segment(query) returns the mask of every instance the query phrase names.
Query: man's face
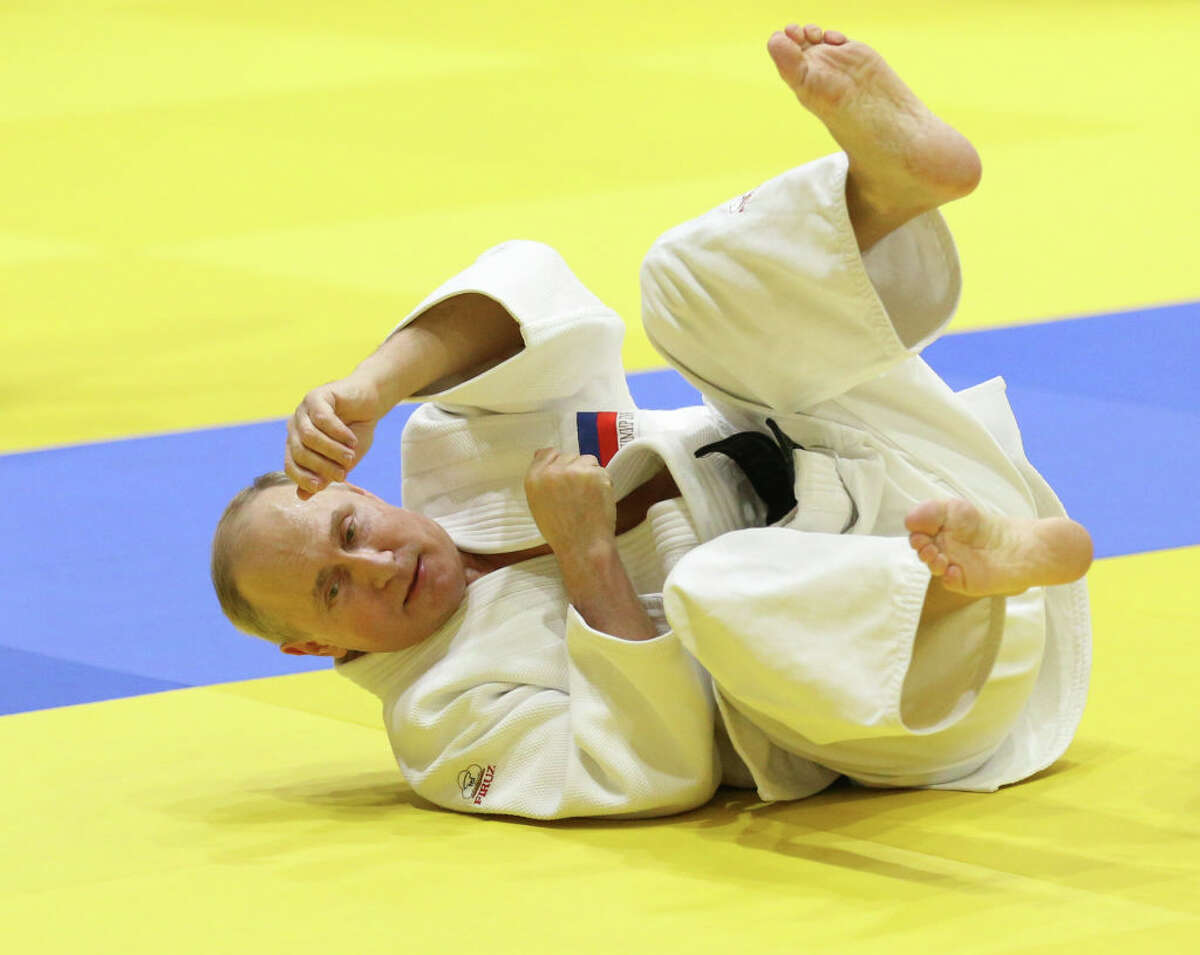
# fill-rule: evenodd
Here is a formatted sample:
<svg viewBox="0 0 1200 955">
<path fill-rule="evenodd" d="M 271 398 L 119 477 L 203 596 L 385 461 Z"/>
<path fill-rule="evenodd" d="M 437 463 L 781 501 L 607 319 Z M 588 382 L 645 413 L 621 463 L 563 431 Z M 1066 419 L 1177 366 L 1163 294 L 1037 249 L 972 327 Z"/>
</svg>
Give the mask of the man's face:
<svg viewBox="0 0 1200 955">
<path fill-rule="evenodd" d="M 454 614 L 464 597 L 467 583 L 461 554 L 444 530 L 430 519 L 394 506 L 352 485 L 334 485 L 306 501 L 300 501 L 291 485 L 265 489 L 248 505 L 235 544 L 235 579 L 244 596 L 262 613 L 310 637 L 307 642 L 285 646 L 284 650 L 342 657 L 347 650 L 395 651 L 424 641 Z"/>
</svg>

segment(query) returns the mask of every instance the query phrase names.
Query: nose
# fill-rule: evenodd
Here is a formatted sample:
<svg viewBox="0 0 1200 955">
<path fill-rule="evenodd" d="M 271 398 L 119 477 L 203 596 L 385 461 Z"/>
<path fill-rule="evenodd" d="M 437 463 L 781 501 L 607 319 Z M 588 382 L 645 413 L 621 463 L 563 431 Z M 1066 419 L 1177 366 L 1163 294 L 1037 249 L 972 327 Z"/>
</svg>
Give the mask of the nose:
<svg viewBox="0 0 1200 955">
<path fill-rule="evenodd" d="M 361 583 L 375 589 L 383 589 L 399 572 L 400 568 L 396 562 L 394 552 L 383 550 L 356 550 L 350 558 L 352 572 L 359 577 Z"/>
</svg>

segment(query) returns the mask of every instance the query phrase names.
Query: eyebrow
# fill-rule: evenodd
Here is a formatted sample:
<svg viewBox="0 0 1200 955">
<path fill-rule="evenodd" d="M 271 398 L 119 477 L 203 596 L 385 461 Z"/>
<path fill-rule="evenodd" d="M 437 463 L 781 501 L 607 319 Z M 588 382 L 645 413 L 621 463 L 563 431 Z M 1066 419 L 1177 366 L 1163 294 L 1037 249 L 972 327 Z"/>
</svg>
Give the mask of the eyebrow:
<svg viewBox="0 0 1200 955">
<path fill-rule="evenodd" d="M 328 536 L 335 548 L 341 547 L 340 534 L 340 526 L 346 516 L 353 511 L 353 503 L 345 503 L 334 510 L 331 515 L 329 525 Z M 325 609 L 324 595 L 327 582 L 334 569 L 326 565 L 318 574 L 311 595 L 318 609 Z"/>
</svg>

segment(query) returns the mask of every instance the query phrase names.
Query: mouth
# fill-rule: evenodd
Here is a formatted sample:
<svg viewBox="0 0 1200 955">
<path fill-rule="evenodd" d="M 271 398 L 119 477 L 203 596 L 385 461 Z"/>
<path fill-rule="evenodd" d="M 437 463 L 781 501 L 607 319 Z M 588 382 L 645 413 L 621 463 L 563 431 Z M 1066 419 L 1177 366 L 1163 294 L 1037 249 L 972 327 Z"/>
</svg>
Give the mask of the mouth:
<svg viewBox="0 0 1200 955">
<path fill-rule="evenodd" d="M 419 554 L 418 556 L 409 586 L 404 599 L 404 605 L 406 605 L 420 584 L 423 567 L 423 559 Z"/>
</svg>

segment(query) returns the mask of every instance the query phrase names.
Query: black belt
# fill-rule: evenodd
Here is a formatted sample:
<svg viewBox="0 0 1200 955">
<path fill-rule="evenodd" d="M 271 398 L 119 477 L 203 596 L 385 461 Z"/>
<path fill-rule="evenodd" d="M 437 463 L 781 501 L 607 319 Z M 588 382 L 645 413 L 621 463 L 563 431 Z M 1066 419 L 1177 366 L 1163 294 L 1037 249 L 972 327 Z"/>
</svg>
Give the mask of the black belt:
<svg viewBox="0 0 1200 955">
<path fill-rule="evenodd" d="M 739 432 L 695 450 L 697 459 L 717 451 L 726 455 L 738 465 L 767 509 L 766 524 L 773 524 L 785 516 L 796 506 L 793 450 L 804 448 L 782 432 L 773 419 L 767 418 L 766 423 L 774 435 L 774 439 L 758 431 Z"/>
</svg>

